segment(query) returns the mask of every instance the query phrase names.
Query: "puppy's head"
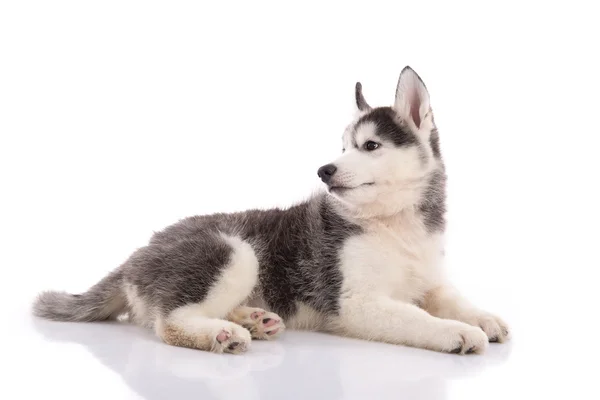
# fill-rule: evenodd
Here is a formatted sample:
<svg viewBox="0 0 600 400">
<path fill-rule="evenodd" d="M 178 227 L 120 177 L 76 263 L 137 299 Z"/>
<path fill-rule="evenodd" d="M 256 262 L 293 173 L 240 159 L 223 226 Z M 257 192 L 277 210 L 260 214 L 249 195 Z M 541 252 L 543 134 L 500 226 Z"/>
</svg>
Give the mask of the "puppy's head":
<svg viewBox="0 0 600 400">
<path fill-rule="evenodd" d="M 328 192 L 355 210 L 369 215 L 394 213 L 407 206 L 416 204 L 420 198 L 432 171 L 438 166 L 440 157 L 438 139 L 426 86 L 416 72 L 409 67 L 405 67 L 400 74 L 396 90 L 394 106 L 371 108 L 364 98 L 361 84 L 357 82 L 355 92 L 357 113 L 355 118 L 343 133 L 343 154 L 336 160 L 319 168 L 318 175 L 327 186 Z"/>
</svg>

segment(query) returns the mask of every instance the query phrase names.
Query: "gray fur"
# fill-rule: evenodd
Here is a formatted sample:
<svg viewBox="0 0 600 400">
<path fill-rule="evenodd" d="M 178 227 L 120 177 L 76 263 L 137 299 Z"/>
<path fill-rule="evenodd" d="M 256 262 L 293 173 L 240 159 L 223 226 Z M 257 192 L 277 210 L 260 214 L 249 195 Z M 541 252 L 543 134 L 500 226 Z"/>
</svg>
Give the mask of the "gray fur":
<svg viewBox="0 0 600 400">
<path fill-rule="evenodd" d="M 123 274 L 120 268 L 111 273 L 83 294 L 70 294 L 63 292 L 59 292 L 47 291 L 40 294 L 34 304 L 34 315 L 52 320 L 71 321 L 82 321 L 80 322 L 114 319 L 126 309 L 126 302 L 122 287 Z"/>
</svg>

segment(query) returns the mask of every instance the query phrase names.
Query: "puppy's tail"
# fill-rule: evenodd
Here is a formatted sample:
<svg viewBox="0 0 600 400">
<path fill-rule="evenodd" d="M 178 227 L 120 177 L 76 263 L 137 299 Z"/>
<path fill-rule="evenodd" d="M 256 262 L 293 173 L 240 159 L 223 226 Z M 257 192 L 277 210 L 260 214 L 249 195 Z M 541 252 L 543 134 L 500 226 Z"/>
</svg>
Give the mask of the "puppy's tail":
<svg viewBox="0 0 600 400">
<path fill-rule="evenodd" d="M 58 321 L 74 321 L 87 322 L 114 319 L 125 311 L 127 307 L 126 298 L 123 289 L 123 274 L 121 270 L 117 269 L 104 278 L 83 294 L 70 294 L 65 292 L 47 291 L 39 294 L 33 305 L 33 315 L 43 318 Z"/>
</svg>

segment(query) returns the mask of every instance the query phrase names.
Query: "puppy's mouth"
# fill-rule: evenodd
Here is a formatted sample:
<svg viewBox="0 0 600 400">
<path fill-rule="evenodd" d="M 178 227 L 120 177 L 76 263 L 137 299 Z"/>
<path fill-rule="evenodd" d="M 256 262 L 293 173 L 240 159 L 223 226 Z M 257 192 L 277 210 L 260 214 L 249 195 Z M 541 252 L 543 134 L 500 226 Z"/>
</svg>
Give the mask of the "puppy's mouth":
<svg viewBox="0 0 600 400">
<path fill-rule="evenodd" d="M 357 186 L 350 186 L 334 185 L 330 185 L 328 188 L 329 191 L 333 193 L 339 193 L 337 194 L 345 193 L 352 190 L 364 187 L 371 186 L 375 184 L 374 182 L 367 182 L 369 183 L 364 183 Z"/>
</svg>

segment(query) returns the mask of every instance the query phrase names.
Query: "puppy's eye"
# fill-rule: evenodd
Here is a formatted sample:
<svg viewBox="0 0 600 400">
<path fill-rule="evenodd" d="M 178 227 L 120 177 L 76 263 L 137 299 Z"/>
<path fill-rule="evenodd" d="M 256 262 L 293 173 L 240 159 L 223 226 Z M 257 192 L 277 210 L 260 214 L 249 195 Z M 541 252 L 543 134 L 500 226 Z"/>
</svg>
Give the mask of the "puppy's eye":
<svg viewBox="0 0 600 400">
<path fill-rule="evenodd" d="M 367 141 L 363 146 L 365 150 L 370 151 L 376 150 L 376 149 L 380 147 L 380 144 L 373 141 Z"/>
</svg>

